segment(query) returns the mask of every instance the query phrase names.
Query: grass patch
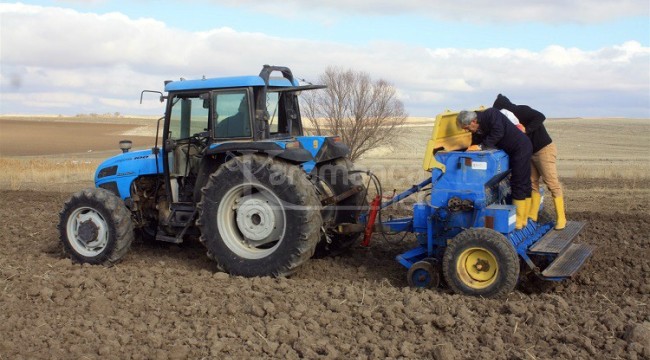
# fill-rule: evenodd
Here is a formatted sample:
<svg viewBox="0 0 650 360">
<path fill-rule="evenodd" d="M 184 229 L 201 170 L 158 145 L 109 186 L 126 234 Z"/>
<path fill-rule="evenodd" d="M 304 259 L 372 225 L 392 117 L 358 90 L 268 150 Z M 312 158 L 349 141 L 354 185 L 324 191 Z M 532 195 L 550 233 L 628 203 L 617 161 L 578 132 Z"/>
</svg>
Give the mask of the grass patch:
<svg viewBox="0 0 650 360">
<path fill-rule="evenodd" d="M 607 179 L 623 179 L 646 180 L 650 178 L 650 164 L 641 162 L 635 163 L 594 166 L 596 165 L 585 165 L 581 164 L 575 166 L 575 173 L 574 177 L 580 179 L 606 178 Z"/>
<path fill-rule="evenodd" d="M 40 159 L 31 159 L 0 157 L 0 167 L 3 171 L 0 174 L 0 187 L 5 189 L 18 190 L 30 189 L 34 188 L 39 189 L 50 189 L 57 184 L 65 184 L 78 183 L 92 181 L 95 170 L 101 161 L 97 160 L 48 159 L 38 158 Z"/>
</svg>

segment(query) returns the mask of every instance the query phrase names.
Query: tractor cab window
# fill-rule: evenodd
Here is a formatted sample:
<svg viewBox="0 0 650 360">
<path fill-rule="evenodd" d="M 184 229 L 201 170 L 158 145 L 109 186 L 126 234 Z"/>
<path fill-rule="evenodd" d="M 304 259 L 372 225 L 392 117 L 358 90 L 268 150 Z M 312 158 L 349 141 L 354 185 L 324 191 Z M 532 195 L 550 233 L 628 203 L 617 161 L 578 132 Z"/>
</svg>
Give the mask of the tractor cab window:
<svg viewBox="0 0 650 360">
<path fill-rule="evenodd" d="M 214 116 L 216 120 L 215 135 L 218 138 L 247 138 L 252 136 L 251 127 L 251 113 L 249 103 L 249 97 L 247 91 L 243 90 L 242 91 L 220 92 L 213 94 L 213 103 L 215 107 L 215 114 Z"/>
<path fill-rule="evenodd" d="M 186 139 L 194 135 L 208 130 L 209 107 L 203 99 L 196 95 L 196 97 L 182 97 L 176 98 L 171 110 L 169 128 L 169 138 L 177 140 L 180 139 Z"/>
<path fill-rule="evenodd" d="M 266 105 L 269 116 L 269 128 L 271 136 L 298 136 L 302 135 L 302 131 L 300 119 L 296 114 L 298 114 L 297 103 L 294 93 L 283 91 L 269 91 L 267 94 L 267 100 Z"/>
<path fill-rule="evenodd" d="M 277 134 L 279 131 L 279 99 L 279 92 L 267 92 L 267 100 L 266 104 L 267 108 L 267 111 L 269 115 L 269 128 L 271 134 Z"/>
</svg>

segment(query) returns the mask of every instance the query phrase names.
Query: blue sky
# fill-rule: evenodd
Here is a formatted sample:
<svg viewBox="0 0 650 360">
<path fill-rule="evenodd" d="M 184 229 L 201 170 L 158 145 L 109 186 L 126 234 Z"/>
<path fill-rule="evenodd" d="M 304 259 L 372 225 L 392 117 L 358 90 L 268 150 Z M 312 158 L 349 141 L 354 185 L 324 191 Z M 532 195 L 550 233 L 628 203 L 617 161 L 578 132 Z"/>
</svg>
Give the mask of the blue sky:
<svg viewBox="0 0 650 360">
<path fill-rule="evenodd" d="M 128 114 L 158 114 L 163 108 L 151 104 L 139 105 L 137 93 L 143 89 L 160 89 L 164 79 L 256 74 L 264 63 L 291 67 L 298 76 L 315 81 L 328 65 L 368 72 L 375 79 L 384 78 L 396 86 L 407 111 L 413 116 L 433 116 L 441 110 L 490 105 L 498 92 L 508 95 L 514 102 L 531 104 L 551 117 L 576 116 L 622 116 L 650 118 L 650 4 L 646 1 L 627 0 L 613 1 L 590 0 L 502 1 L 497 4 L 478 0 L 418 0 L 386 1 L 357 0 L 353 4 L 340 0 L 265 0 L 115 1 L 59 1 L 0 2 L 0 83 L 2 91 L 0 114 L 27 113 L 63 114 L 117 112 Z"/>
</svg>

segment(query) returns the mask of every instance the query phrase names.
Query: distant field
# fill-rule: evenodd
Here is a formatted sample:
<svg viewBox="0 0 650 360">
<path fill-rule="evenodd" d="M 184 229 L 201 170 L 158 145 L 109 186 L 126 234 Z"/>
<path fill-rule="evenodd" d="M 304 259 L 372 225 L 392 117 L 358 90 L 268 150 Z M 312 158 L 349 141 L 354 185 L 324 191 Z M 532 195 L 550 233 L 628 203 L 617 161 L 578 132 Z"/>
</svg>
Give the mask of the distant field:
<svg viewBox="0 0 650 360">
<path fill-rule="evenodd" d="M 3 170 L 0 174 L 0 188 L 41 188 L 44 184 L 54 189 L 66 189 L 81 182 L 91 184 L 94 170 L 101 160 L 119 153 L 118 142 L 123 139 L 133 140 L 134 149 L 151 147 L 154 143 L 156 130 L 156 119 L 132 118 L 26 117 L 0 116 L 0 162 Z M 650 156 L 645 148 L 650 142 L 650 119 L 547 119 L 546 125 L 559 150 L 559 169 L 561 177 L 646 179 L 650 178 Z M 399 134 L 399 145 L 392 147 L 380 147 L 372 151 L 357 162 L 358 167 L 367 168 L 378 174 L 387 189 L 402 189 L 418 182 L 428 175 L 420 168 L 426 143 L 431 133 L 434 118 L 411 118 Z"/>
<path fill-rule="evenodd" d="M 156 120 L 152 119 L 109 119 L 112 121 L 98 119 L 58 118 L 20 118 L 0 117 L 0 156 L 57 156 L 74 154 L 83 157 L 84 154 L 90 155 L 94 152 L 110 150 L 118 150 L 118 144 L 120 140 L 127 138 L 133 141 L 134 148 L 152 146 Z M 148 132 L 143 130 L 154 129 Z"/>
<path fill-rule="evenodd" d="M 558 169 L 562 177 L 601 177 L 624 178 L 650 178 L 650 154 L 644 147 L 650 143 L 650 119 L 549 119 L 544 122 L 558 149 Z M 380 147 L 370 152 L 358 163 L 372 169 L 394 174 L 393 177 L 411 177 L 420 178 L 424 172 L 420 168 L 426 144 L 431 135 L 433 119 L 429 119 L 429 127 L 422 127 L 422 121 L 416 126 L 406 126 L 400 136 L 400 144 L 392 148 Z M 400 166 L 404 171 L 384 170 Z"/>
</svg>

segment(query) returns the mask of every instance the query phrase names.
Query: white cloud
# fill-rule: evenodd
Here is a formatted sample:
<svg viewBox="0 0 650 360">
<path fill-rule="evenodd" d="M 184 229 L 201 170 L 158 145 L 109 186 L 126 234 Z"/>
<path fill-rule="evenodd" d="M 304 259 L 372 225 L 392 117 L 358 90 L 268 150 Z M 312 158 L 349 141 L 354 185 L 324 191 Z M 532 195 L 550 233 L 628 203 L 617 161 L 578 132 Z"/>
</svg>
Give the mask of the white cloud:
<svg viewBox="0 0 650 360">
<path fill-rule="evenodd" d="M 59 110 L 69 108 L 70 104 L 76 104 L 79 106 L 91 105 L 93 101 L 93 97 L 89 95 L 72 92 L 35 92 L 29 94 L 29 96 L 17 93 L 3 93 L 3 102 L 11 103 L 20 102 L 25 108 L 26 113 L 32 111 L 41 112 L 38 110 L 47 109 Z"/>
<path fill-rule="evenodd" d="M 460 20 L 490 22 L 523 22 L 532 21 L 548 23 L 568 22 L 585 23 L 604 21 L 628 16 L 649 15 L 650 5 L 647 0 L 539 0 L 524 1 L 518 0 L 487 1 L 481 0 L 433 0 L 357 0 L 353 1 L 345 0 L 269 0 L 261 2 L 257 0 L 206 0 L 211 2 L 237 6 L 255 7 L 260 11 L 291 17 L 300 12 L 308 12 L 317 17 L 325 11 L 343 12 L 351 14 L 378 15 L 415 14 L 439 20 Z"/>
<path fill-rule="evenodd" d="M 444 109 L 489 105 L 499 91 L 543 106 L 551 116 L 605 116 L 627 111 L 628 116 L 650 116 L 650 48 L 633 41 L 593 51 L 551 45 L 540 51 L 503 48 L 481 49 L 426 48 L 395 43 L 379 42 L 358 46 L 330 42 L 278 38 L 259 33 L 238 32 L 225 27 L 203 32 L 190 32 L 168 27 L 164 23 L 150 19 L 132 19 L 117 13 L 100 15 L 59 8 L 0 3 L 1 24 L 0 81 L 3 96 L 0 100 L 0 113 L 28 112 L 34 109 L 46 110 L 47 106 L 72 114 L 85 112 L 158 113 L 163 109 L 158 102 L 149 100 L 141 106 L 138 101 L 141 89 L 162 90 L 163 81 L 169 79 L 256 74 L 265 63 L 292 67 L 296 76 L 313 81 L 330 65 L 366 71 L 374 78 L 384 78 L 394 84 L 412 115 L 431 116 Z M 412 6 L 417 2 L 407 0 L 406 7 Z M 622 102 L 617 106 L 616 98 L 627 99 Z M 575 1 L 569 5 L 583 4 Z"/>
</svg>

